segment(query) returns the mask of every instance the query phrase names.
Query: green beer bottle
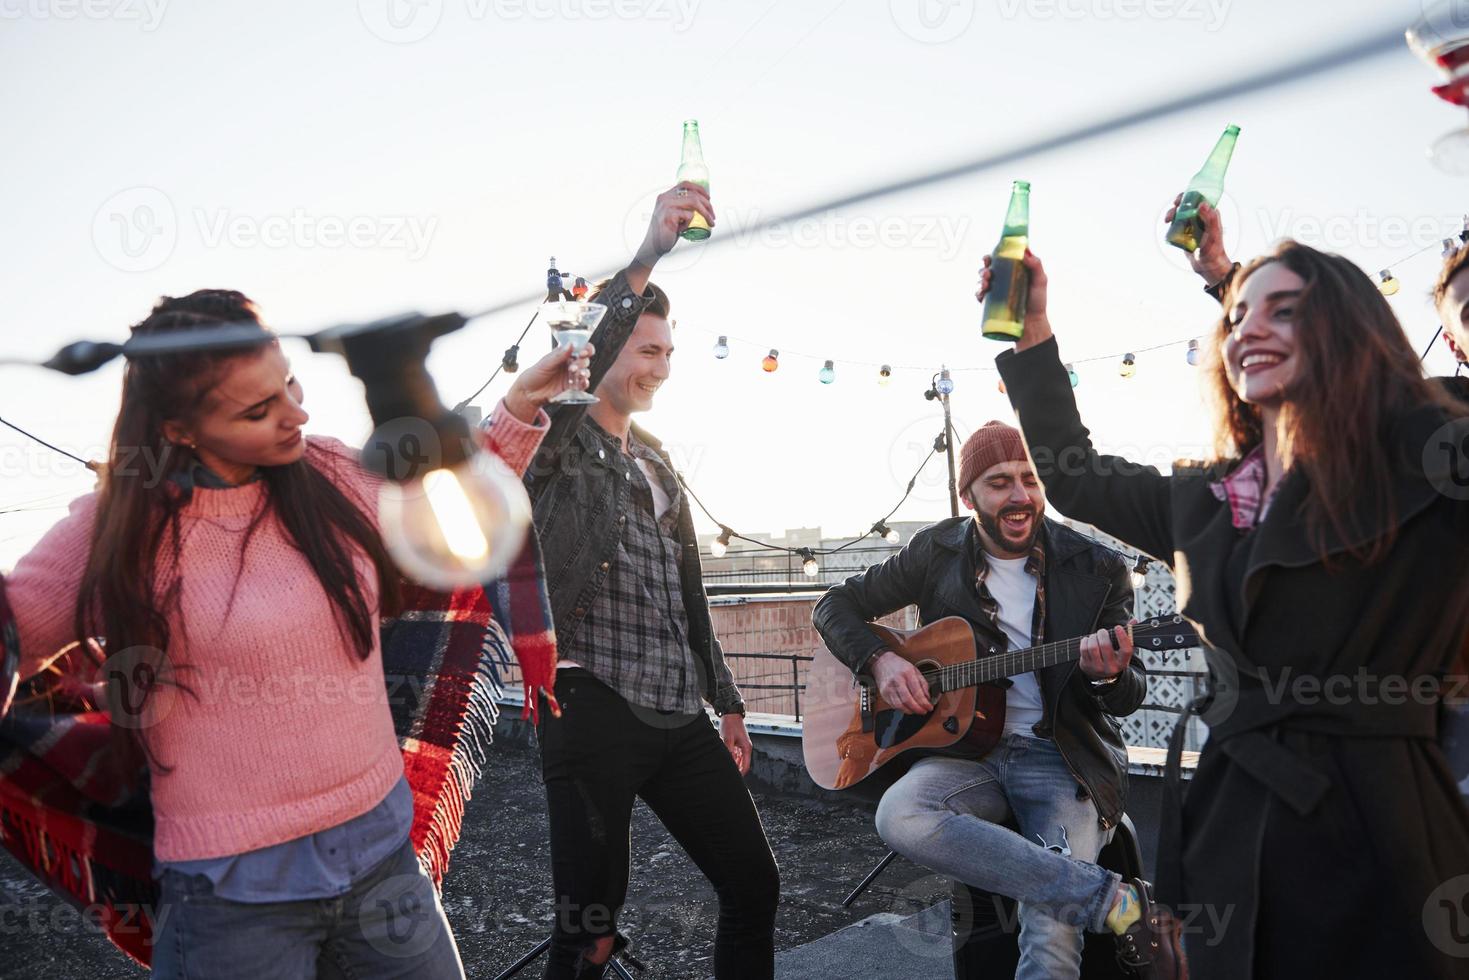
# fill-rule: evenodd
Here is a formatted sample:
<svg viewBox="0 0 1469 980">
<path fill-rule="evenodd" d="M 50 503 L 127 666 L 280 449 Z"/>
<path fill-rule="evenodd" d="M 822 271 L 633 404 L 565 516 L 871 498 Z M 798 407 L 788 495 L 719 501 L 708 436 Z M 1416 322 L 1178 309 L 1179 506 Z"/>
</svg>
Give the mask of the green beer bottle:
<svg viewBox="0 0 1469 980">
<path fill-rule="evenodd" d="M 699 184 L 707 191 L 709 187 L 709 176 L 703 157 L 697 120 L 686 120 L 683 124 L 682 160 L 676 176 L 679 181 L 688 181 Z M 701 241 L 707 239 L 711 233 L 710 226 L 702 215 L 695 211 L 687 228 L 681 232 L 681 238 L 692 241 Z"/>
<path fill-rule="evenodd" d="M 1029 198 L 1030 183 L 1016 179 L 1013 183 L 1008 210 L 1000 241 L 993 251 L 991 265 L 992 278 L 983 309 L 982 333 L 985 338 L 1002 341 L 1013 342 L 1021 337 L 1026 313 L 1028 286 L 1028 272 L 1023 263 L 1028 244 Z"/>
<path fill-rule="evenodd" d="M 1198 206 L 1202 200 L 1216 207 L 1222 194 L 1224 178 L 1240 131 L 1237 125 L 1228 125 L 1204 165 L 1193 177 L 1177 208 L 1176 214 L 1166 233 L 1167 243 L 1191 253 L 1197 250 L 1202 232 L 1202 224 L 1198 217 Z"/>
</svg>

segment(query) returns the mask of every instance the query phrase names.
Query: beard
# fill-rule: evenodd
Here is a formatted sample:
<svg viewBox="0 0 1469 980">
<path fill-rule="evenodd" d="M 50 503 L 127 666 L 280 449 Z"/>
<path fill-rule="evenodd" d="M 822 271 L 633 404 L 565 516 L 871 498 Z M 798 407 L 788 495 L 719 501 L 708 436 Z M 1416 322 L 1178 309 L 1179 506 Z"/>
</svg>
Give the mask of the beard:
<svg viewBox="0 0 1469 980">
<path fill-rule="evenodd" d="M 990 540 L 1012 554 L 1028 553 L 1033 546 L 1041 527 L 1041 515 L 1037 508 L 1026 506 L 1003 508 L 995 514 L 989 514 L 976 509 L 976 516 L 982 529 Z M 1016 539 L 1003 523 L 1004 516 L 1020 514 L 1029 515 L 1031 519 L 1029 529 L 1023 539 Z"/>
</svg>

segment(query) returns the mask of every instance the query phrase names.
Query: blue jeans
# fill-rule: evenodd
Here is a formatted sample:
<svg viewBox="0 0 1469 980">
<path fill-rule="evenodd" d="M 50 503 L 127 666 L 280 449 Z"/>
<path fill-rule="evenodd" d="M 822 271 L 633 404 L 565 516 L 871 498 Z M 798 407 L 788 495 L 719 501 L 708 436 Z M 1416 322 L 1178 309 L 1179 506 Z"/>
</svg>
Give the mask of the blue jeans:
<svg viewBox="0 0 1469 980">
<path fill-rule="evenodd" d="M 981 761 L 934 757 L 920 760 L 884 794 L 875 817 L 880 836 L 894 850 L 918 864 L 974 887 L 1017 899 L 1021 929 L 1017 980 L 1055 980 L 1079 975 L 1084 930 L 1102 931 L 1120 876 L 1093 863 L 1112 833 L 1102 830 L 1094 802 L 1076 797 L 1079 785 L 1052 741 L 1010 733 Z M 1061 845 L 1063 832 L 1072 854 L 1070 858 L 1041 845 Z M 1013 817 L 1021 833 L 1000 825 Z"/>
<path fill-rule="evenodd" d="M 242 903 L 216 897 L 208 877 L 166 870 L 162 878 L 152 970 L 158 980 L 296 980 L 303 978 L 349 978 L 353 980 L 463 980 L 464 973 L 455 942 L 430 879 L 421 869 L 410 843 L 367 873 L 338 898 L 266 903 Z"/>
</svg>

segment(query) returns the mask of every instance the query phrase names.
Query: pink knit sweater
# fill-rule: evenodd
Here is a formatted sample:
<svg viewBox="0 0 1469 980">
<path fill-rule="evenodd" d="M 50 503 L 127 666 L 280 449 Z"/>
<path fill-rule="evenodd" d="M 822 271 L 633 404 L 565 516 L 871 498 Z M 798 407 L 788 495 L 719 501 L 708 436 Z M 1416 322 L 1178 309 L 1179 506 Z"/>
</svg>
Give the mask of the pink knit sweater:
<svg viewBox="0 0 1469 980">
<path fill-rule="evenodd" d="M 174 861 L 226 856 L 284 842 L 340 824 L 377 806 L 404 772 L 391 720 L 375 629 L 372 653 L 365 661 L 339 634 L 331 601 L 277 519 L 264 520 L 251 538 L 241 567 L 239 550 L 251 518 L 264 501 L 263 482 L 228 489 L 196 489 L 181 515 L 180 596 L 170 615 L 169 666 L 192 693 L 165 686 L 151 692 L 142 722 L 158 767 L 150 774 L 157 860 Z M 98 502 L 94 493 L 79 499 L 5 581 L 19 631 L 23 677 L 35 672 L 40 662 L 73 640 L 72 619 Z M 357 466 L 356 452 L 335 439 L 308 436 L 308 459 L 324 471 L 376 521 L 378 479 Z M 517 421 L 500 405 L 483 432 L 484 440 L 516 473 L 525 471 L 550 422 L 543 413 L 532 426 Z M 375 606 L 379 587 L 372 563 L 360 552 L 357 559 L 369 603 Z"/>
</svg>

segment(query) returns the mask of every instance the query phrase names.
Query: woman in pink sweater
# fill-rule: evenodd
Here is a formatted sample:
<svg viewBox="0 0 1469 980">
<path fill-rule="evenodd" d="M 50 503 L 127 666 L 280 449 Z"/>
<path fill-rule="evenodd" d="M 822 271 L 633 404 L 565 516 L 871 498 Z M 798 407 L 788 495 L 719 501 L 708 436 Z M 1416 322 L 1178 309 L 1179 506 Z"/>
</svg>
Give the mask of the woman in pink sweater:
<svg viewBox="0 0 1469 980">
<path fill-rule="evenodd" d="M 383 681 L 378 621 L 398 602 L 398 574 L 378 537 L 376 478 L 358 466 L 355 452 L 336 440 L 304 435 L 303 392 L 278 344 L 262 329 L 262 343 L 252 349 L 131 359 L 102 489 L 79 500 L 5 581 L 19 633 L 22 678 L 35 673 L 59 650 L 86 637 L 106 637 L 107 675 L 159 680 L 133 687 L 136 703 L 110 702 L 124 767 L 136 772 L 146 758 L 155 820 L 154 859 L 162 887 L 152 971 L 168 978 L 463 977 L 457 950 L 430 880 L 420 870 L 409 840 L 413 809 Z M 571 368 L 584 377 L 589 351 L 574 364 L 562 349 L 523 372 L 480 432 L 485 444 L 519 473 L 525 470 L 549 423 L 539 407 L 567 386 Z M 162 301 L 133 331 L 136 336 L 259 320 L 251 302 L 237 291 L 205 290 Z"/>
</svg>

